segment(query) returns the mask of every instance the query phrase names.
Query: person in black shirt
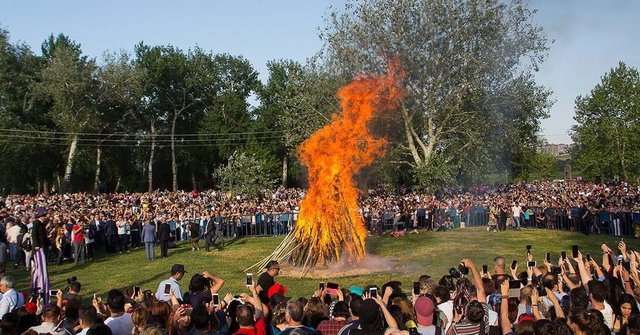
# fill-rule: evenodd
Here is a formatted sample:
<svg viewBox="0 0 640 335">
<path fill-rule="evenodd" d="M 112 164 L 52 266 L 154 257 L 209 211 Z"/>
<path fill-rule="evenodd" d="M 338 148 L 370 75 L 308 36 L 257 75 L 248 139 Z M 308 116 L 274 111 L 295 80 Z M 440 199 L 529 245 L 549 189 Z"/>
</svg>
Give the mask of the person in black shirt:
<svg viewBox="0 0 640 335">
<path fill-rule="evenodd" d="M 267 263 L 266 271 L 261 274 L 258 280 L 258 285 L 256 289 L 263 304 L 269 303 L 268 292 L 269 288 L 275 284 L 275 280 L 274 277 L 278 275 L 280 269 L 277 261 L 272 260 Z"/>
</svg>

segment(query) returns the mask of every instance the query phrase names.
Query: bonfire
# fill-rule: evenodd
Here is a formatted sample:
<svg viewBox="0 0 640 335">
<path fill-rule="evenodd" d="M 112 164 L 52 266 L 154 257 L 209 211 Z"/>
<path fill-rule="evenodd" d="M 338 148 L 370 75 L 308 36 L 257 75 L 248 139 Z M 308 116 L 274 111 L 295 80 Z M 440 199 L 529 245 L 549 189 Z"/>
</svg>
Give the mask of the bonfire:
<svg viewBox="0 0 640 335">
<path fill-rule="evenodd" d="M 394 66 L 390 66 L 389 73 L 385 76 L 360 76 L 337 92 L 341 103 L 342 115 L 334 114 L 330 123 L 316 132 L 299 147 L 297 152 L 302 162 L 308 169 L 309 189 L 301 203 L 299 216 L 295 227 L 271 255 L 254 266 L 261 267 L 272 259 L 286 262 L 307 269 L 311 267 L 324 266 L 345 258 L 351 262 L 362 260 L 365 255 L 365 245 L 366 229 L 358 210 L 357 196 L 359 192 L 353 178 L 360 170 L 384 154 L 386 145 L 385 138 L 374 138 L 368 126 L 377 113 L 393 107 L 401 94 L 397 84 L 401 76 Z"/>
</svg>

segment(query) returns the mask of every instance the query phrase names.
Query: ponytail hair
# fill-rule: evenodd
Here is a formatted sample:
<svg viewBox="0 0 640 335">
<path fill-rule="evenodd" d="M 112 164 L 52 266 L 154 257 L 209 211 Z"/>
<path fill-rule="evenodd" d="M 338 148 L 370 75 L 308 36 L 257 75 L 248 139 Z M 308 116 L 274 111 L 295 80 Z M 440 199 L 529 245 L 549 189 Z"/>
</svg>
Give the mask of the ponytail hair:
<svg viewBox="0 0 640 335">
<path fill-rule="evenodd" d="M 588 311 L 586 309 L 575 307 L 570 310 L 569 317 L 568 317 L 570 322 L 575 324 L 580 330 L 590 335 L 608 335 L 606 329 L 608 328 L 604 323 L 604 318 L 601 312 L 596 310 L 592 310 Z"/>
</svg>

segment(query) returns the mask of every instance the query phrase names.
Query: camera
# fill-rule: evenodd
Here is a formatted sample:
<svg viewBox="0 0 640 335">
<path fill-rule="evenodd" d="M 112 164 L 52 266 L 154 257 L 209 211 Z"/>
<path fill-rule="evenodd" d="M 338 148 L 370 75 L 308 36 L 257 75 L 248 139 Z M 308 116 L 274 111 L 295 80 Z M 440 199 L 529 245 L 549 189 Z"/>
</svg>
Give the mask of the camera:
<svg viewBox="0 0 640 335">
<path fill-rule="evenodd" d="M 458 267 L 458 270 L 462 276 L 468 275 L 469 273 L 469 268 L 467 268 L 464 264 L 460 263 Z"/>
<path fill-rule="evenodd" d="M 460 272 L 455 268 L 453 268 L 453 267 L 449 269 L 449 275 L 453 278 L 460 278 L 461 276 Z"/>
</svg>

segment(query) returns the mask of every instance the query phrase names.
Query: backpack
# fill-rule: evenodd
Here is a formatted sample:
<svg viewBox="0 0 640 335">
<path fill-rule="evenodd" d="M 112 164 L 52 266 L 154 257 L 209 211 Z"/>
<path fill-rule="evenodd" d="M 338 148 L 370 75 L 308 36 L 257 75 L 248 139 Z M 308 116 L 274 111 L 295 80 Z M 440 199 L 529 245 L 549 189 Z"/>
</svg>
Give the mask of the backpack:
<svg viewBox="0 0 640 335">
<path fill-rule="evenodd" d="M 24 238 L 21 244 L 22 249 L 26 251 L 31 251 L 32 249 L 32 244 L 31 239 L 29 236 L 28 238 Z"/>
</svg>

